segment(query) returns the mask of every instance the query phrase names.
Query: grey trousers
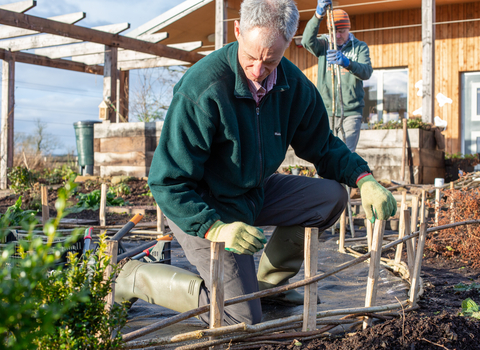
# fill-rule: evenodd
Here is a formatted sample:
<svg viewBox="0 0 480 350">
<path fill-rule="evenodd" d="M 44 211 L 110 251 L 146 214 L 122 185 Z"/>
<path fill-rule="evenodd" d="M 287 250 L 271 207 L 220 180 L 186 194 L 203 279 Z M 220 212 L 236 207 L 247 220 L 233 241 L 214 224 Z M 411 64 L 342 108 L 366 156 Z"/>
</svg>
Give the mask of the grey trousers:
<svg viewBox="0 0 480 350">
<path fill-rule="evenodd" d="M 288 226 L 298 225 L 306 227 L 318 227 L 321 232 L 334 224 L 346 206 L 347 196 L 345 189 L 336 181 L 330 180 L 290 175 L 274 174 L 267 179 L 264 186 L 265 194 L 265 201 L 261 212 L 255 223 L 255 226 Z M 259 291 L 253 256 L 247 255 L 240 255 L 225 251 L 224 276 L 224 295 L 226 299 Z M 210 268 L 210 241 L 199 237 L 190 236 L 185 233 L 174 223 L 169 220 L 169 225 L 178 241 L 182 247 L 189 262 L 194 265 L 205 282 L 199 297 L 199 306 L 209 304 Z M 224 321 L 226 325 L 241 323 L 253 324 L 261 322 L 262 312 L 260 299 L 250 301 L 225 307 Z M 209 323 L 209 315 L 206 313 L 199 316 L 204 322 Z"/>
<path fill-rule="evenodd" d="M 354 115 L 345 117 L 344 121 L 343 126 L 345 133 L 345 143 L 351 152 L 355 152 L 358 142 L 360 134 L 362 118 L 362 115 Z M 340 117 L 336 117 L 335 124 L 335 130 L 339 126 L 341 119 Z M 339 129 L 337 135 L 334 130 L 334 135 L 338 137 L 343 140 L 343 135 Z M 329 117 L 330 127 L 332 128 L 333 117 Z"/>
</svg>

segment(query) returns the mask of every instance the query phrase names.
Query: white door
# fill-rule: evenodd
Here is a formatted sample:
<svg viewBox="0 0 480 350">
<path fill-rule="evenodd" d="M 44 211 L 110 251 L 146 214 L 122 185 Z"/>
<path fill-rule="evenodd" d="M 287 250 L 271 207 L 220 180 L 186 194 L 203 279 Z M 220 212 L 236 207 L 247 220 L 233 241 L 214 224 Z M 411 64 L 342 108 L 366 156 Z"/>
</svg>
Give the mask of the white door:
<svg viewBox="0 0 480 350">
<path fill-rule="evenodd" d="M 480 153 L 480 73 L 464 73 L 462 76 L 462 154 L 473 154 Z"/>
</svg>

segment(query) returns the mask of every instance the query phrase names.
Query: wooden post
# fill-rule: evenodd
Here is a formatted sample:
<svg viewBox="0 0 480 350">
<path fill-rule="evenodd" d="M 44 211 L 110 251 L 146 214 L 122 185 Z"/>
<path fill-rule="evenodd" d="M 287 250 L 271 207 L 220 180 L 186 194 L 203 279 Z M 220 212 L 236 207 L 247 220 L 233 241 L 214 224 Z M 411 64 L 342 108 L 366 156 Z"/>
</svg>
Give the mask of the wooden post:
<svg viewBox="0 0 480 350">
<path fill-rule="evenodd" d="M 409 269 L 410 275 L 410 279 L 412 278 L 413 270 L 414 270 L 415 254 L 415 249 L 413 241 L 414 238 L 411 239 L 407 241 L 406 240 L 407 254 L 407 262 Z M 409 235 L 412 233 L 411 228 L 411 223 L 410 212 L 407 210 L 404 211 L 405 231 L 405 235 Z"/>
<path fill-rule="evenodd" d="M 317 274 L 318 262 L 318 228 L 305 228 L 305 266 L 304 270 L 305 278 L 309 278 L 314 276 Z M 316 282 L 309 285 L 305 286 L 304 303 L 303 324 L 302 331 L 306 332 L 316 330 L 317 298 L 317 282 Z"/>
<path fill-rule="evenodd" d="M 435 81 L 435 27 L 434 23 L 436 19 L 436 8 L 435 10 L 436 0 L 422 0 L 422 42 L 423 52 L 422 56 L 423 66 L 422 72 L 423 88 L 422 113 L 422 121 L 426 123 L 434 123 Z"/>
<path fill-rule="evenodd" d="M 2 66 L 2 96 L 1 119 L 0 173 L 0 189 L 7 189 L 7 169 L 13 167 L 14 147 L 14 107 L 15 77 L 15 64 L 14 55 L 9 51 L 5 51 L 5 55 Z"/>
<path fill-rule="evenodd" d="M 222 48 L 227 42 L 227 22 L 225 21 L 227 18 L 227 9 L 225 0 L 216 0 L 215 27 L 215 50 Z"/>
<path fill-rule="evenodd" d="M 103 93 L 103 97 L 105 101 L 109 100 L 111 104 L 115 107 L 117 98 L 116 93 L 117 95 L 117 79 L 118 75 L 117 64 L 118 51 L 117 47 L 109 46 L 105 46 L 104 76 Z M 109 119 L 112 123 L 116 123 L 116 114 L 113 108 L 109 105 Z"/>
<path fill-rule="evenodd" d="M 419 200 L 418 196 L 414 196 L 412 199 L 412 205 L 411 224 L 410 231 L 413 232 L 417 231 L 418 221 L 419 204 Z M 415 250 L 416 242 L 416 238 L 412 238 L 411 240 L 413 247 L 414 252 Z"/>
<path fill-rule="evenodd" d="M 210 278 L 211 282 L 210 291 L 211 298 L 210 315 L 210 328 L 218 328 L 223 326 L 224 304 L 224 262 L 225 242 L 211 242 Z M 211 337 L 209 338 L 212 340 L 215 338 Z"/>
<path fill-rule="evenodd" d="M 418 299 L 419 284 L 421 268 L 426 237 L 427 231 L 427 227 L 426 223 L 421 223 L 420 230 L 415 260 L 413 275 L 411 279 L 410 300 L 412 307 L 415 306 Z"/>
<path fill-rule="evenodd" d="M 404 214 L 406 207 L 406 196 L 407 192 L 403 190 L 402 195 L 402 197 L 400 210 L 399 231 L 398 239 L 400 239 L 404 237 L 405 233 L 405 223 Z M 395 263 L 394 268 L 394 272 L 398 272 L 399 270 L 397 266 L 400 263 L 403 250 L 403 243 L 399 243 L 396 248 L 396 252 L 394 261 Z"/>
<path fill-rule="evenodd" d="M 366 224 L 367 238 L 368 252 L 370 252 L 372 247 L 373 229 L 373 225 L 370 220 L 366 219 L 365 218 Z"/>
<path fill-rule="evenodd" d="M 455 222 L 454 209 L 454 204 L 453 199 L 450 205 L 451 217 L 451 223 L 453 223 Z M 451 196 L 453 195 L 454 188 L 454 184 L 453 180 L 450 184 Z"/>
<path fill-rule="evenodd" d="M 440 188 L 436 188 L 435 191 L 435 224 L 437 227 L 439 222 L 440 206 Z"/>
<path fill-rule="evenodd" d="M 119 116 L 117 116 L 117 121 L 124 122 L 128 122 L 129 97 L 129 70 L 120 70 L 118 75 L 117 86 L 117 109 Z"/>
<path fill-rule="evenodd" d="M 109 265 L 105 269 L 104 279 L 108 279 L 112 273 L 117 260 L 118 248 L 118 241 L 114 240 L 115 241 L 109 240 L 107 242 L 106 255 L 110 257 L 110 261 Z M 114 301 L 115 287 L 114 279 L 111 284 L 111 292 L 107 295 L 105 309 L 110 310 L 113 305 Z"/>
<path fill-rule="evenodd" d="M 46 186 L 42 184 L 41 189 L 41 193 L 42 213 L 42 224 L 45 225 L 49 219 L 48 197 L 48 190 Z"/>
<path fill-rule="evenodd" d="M 158 205 L 157 203 L 157 232 L 162 232 L 160 233 L 165 234 L 165 219 L 162 211 Z"/>
<path fill-rule="evenodd" d="M 420 223 L 425 223 L 425 214 L 426 196 L 426 190 L 422 190 L 421 211 L 420 209 Z"/>
<path fill-rule="evenodd" d="M 339 243 L 339 252 L 344 253 L 345 251 L 344 247 L 345 247 L 346 224 L 346 208 L 342 213 L 340 219 L 340 224 Z"/>
<path fill-rule="evenodd" d="M 406 157 L 407 136 L 408 129 L 407 128 L 407 119 L 403 117 L 403 138 L 402 151 L 401 170 L 401 181 L 403 182 L 405 181 L 405 177 Z"/>
<path fill-rule="evenodd" d="M 99 212 L 99 220 L 100 226 L 106 226 L 106 206 L 107 188 L 107 184 L 104 184 L 104 182 L 101 186 L 101 198 Z"/>
<path fill-rule="evenodd" d="M 376 220 L 374 229 L 371 254 L 369 271 L 367 283 L 366 296 L 365 306 L 368 307 L 376 305 L 376 299 L 378 284 L 378 279 L 380 267 L 381 252 L 386 221 L 382 220 Z M 364 319 L 363 328 L 365 328 L 371 325 L 371 318 Z"/>
</svg>

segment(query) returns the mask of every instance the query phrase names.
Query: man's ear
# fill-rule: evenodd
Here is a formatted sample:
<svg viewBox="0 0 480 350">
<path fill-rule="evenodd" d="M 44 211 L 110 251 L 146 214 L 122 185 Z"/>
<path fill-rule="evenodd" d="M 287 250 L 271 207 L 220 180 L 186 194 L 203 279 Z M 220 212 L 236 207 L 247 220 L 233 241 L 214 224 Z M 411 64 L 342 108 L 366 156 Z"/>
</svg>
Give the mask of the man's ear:
<svg viewBox="0 0 480 350">
<path fill-rule="evenodd" d="M 234 30 L 236 39 L 238 40 L 238 39 L 240 35 L 240 24 L 238 20 L 235 20 L 234 23 Z"/>
</svg>

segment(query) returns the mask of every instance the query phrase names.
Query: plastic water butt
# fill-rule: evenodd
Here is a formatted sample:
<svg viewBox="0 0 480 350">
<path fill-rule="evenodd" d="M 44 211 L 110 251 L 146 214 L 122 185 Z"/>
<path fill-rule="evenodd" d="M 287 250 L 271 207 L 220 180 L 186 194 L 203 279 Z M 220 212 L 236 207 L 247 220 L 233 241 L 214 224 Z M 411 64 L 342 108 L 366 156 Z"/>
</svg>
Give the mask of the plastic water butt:
<svg viewBox="0 0 480 350">
<path fill-rule="evenodd" d="M 94 159 L 94 124 L 102 122 L 100 121 L 80 121 L 73 124 L 75 131 L 77 149 L 79 170 L 80 174 L 85 175 L 93 175 Z"/>
</svg>

